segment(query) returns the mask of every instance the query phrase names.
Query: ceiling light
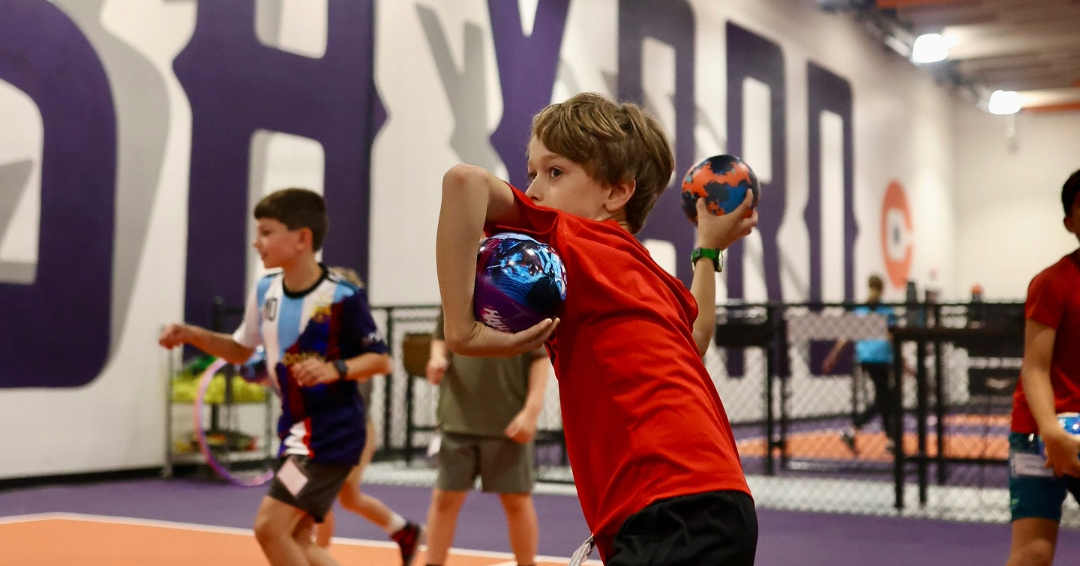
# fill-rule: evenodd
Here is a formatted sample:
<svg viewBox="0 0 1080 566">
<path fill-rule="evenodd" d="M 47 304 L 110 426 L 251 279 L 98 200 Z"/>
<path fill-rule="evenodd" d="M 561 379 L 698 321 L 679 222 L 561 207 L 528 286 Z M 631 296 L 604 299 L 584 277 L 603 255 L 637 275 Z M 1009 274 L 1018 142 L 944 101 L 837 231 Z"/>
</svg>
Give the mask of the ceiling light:
<svg viewBox="0 0 1080 566">
<path fill-rule="evenodd" d="M 1014 91 L 1007 91 L 997 90 L 991 94 L 988 104 L 989 113 L 1001 115 L 1017 113 L 1021 108 L 1020 96 Z"/>
<path fill-rule="evenodd" d="M 948 44 L 945 38 L 939 34 L 923 34 L 914 41 L 911 58 L 914 63 L 929 63 L 941 61 L 947 58 L 949 53 Z"/>
</svg>

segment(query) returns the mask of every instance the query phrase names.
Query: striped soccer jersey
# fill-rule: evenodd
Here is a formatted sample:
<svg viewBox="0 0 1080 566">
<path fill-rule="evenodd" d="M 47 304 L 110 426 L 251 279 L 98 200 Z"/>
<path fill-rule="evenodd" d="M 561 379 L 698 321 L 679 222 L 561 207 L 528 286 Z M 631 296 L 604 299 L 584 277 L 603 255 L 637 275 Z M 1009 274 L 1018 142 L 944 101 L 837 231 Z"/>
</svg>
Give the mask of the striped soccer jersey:
<svg viewBox="0 0 1080 566">
<path fill-rule="evenodd" d="M 323 267 L 323 277 L 308 290 L 293 292 L 284 288 L 282 272 L 272 273 L 260 279 L 248 298 L 243 322 L 233 335 L 234 341 L 246 347 L 264 346 L 268 372 L 281 391 L 282 412 L 278 424 L 278 434 L 281 441 L 279 456 L 292 455 L 308 456 L 316 463 L 355 465 L 358 461 L 366 439 L 364 408 L 355 383 L 351 381 L 339 381 L 302 388 L 291 375 L 289 367 L 305 359 L 314 358 L 328 361 L 351 358 L 366 353 L 387 353 L 387 347 L 371 316 L 365 291 Z"/>
</svg>

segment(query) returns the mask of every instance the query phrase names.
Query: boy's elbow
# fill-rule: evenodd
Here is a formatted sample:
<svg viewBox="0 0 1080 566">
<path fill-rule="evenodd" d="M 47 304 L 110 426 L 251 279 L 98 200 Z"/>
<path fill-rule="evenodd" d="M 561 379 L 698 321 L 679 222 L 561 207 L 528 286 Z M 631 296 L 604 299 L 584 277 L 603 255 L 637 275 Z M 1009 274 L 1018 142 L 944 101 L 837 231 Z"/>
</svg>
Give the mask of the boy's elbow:
<svg viewBox="0 0 1080 566">
<path fill-rule="evenodd" d="M 443 181 L 443 192 L 458 190 L 478 183 L 486 180 L 487 174 L 486 170 L 477 166 L 465 164 L 459 164 L 452 167 L 444 174 Z"/>
<path fill-rule="evenodd" d="M 380 371 L 376 372 L 381 374 L 388 375 L 393 372 L 393 363 L 391 357 L 387 354 L 382 354 L 380 361 L 381 366 Z"/>
</svg>

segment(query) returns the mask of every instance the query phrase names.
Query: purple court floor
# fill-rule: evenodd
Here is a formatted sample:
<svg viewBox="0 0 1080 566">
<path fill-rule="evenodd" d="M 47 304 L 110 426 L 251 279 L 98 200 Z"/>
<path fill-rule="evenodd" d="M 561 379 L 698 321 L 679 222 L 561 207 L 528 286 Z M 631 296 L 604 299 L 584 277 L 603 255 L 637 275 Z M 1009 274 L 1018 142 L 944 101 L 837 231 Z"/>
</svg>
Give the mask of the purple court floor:
<svg viewBox="0 0 1080 566">
<path fill-rule="evenodd" d="M 931 566 L 988 565 L 1005 563 L 1009 542 L 1009 525 L 964 523 L 914 519 L 788 512 L 759 509 L 760 534 L 757 565 L 766 566 L 829 566 L 842 565 L 907 566 L 913 564 Z M 249 528 L 265 488 L 238 488 L 206 480 L 188 479 L 148 480 L 26 488 L 0 491 L 0 517 L 49 512 L 65 512 L 172 521 L 217 526 Z M 554 556 L 569 556 L 586 536 L 586 526 L 575 497 L 538 494 L 535 498 L 540 524 L 540 554 Z M 504 517 L 497 497 L 477 492 L 471 495 L 463 508 L 454 545 L 458 548 L 505 552 L 509 550 Z M 421 520 L 425 517 L 430 491 L 424 488 L 365 484 L 364 489 L 407 517 Z M 338 536 L 376 540 L 385 540 L 385 534 L 363 520 L 338 509 Z M 1061 534 L 1056 564 L 1077 564 L 1073 557 L 1080 556 L 1080 531 L 1064 529 Z"/>
</svg>

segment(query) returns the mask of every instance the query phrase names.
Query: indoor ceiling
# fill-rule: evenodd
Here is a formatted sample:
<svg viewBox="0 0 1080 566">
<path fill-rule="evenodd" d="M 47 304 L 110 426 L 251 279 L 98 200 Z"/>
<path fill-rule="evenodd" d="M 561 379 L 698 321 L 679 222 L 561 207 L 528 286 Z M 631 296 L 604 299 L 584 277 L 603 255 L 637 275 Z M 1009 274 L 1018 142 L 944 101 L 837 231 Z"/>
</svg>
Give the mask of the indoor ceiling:
<svg viewBox="0 0 1080 566">
<path fill-rule="evenodd" d="M 894 21 L 914 37 L 926 33 L 940 33 L 949 44 L 949 56 L 944 62 L 924 64 L 938 75 L 981 92 L 1016 91 L 1025 111 L 1080 110 L 1080 0 L 877 0 L 873 2 L 853 2 L 855 9 L 874 10 Z"/>
</svg>

